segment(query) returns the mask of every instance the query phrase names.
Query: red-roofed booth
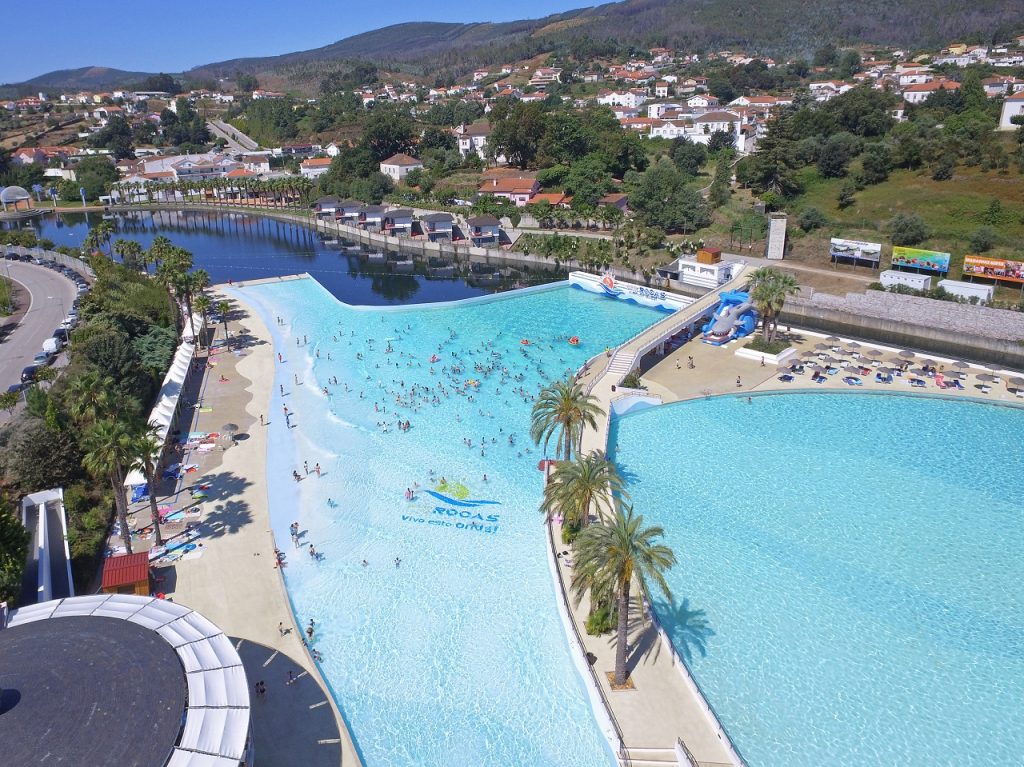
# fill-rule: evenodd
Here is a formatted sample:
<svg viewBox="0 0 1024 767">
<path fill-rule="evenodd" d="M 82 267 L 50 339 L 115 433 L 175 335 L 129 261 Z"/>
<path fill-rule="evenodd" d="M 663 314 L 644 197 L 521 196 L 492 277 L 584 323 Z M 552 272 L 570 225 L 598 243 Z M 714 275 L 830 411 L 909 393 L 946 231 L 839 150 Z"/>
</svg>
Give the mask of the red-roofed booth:
<svg viewBox="0 0 1024 767">
<path fill-rule="evenodd" d="M 104 565 L 101 589 L 103 593 L 112 594 L 133 594 L 143 596 L 149 596 L 151 592 L 149 572 L 148 552 L 140 552 L 127 555 L 123 555 L 107 558 Z"/>
</svg>

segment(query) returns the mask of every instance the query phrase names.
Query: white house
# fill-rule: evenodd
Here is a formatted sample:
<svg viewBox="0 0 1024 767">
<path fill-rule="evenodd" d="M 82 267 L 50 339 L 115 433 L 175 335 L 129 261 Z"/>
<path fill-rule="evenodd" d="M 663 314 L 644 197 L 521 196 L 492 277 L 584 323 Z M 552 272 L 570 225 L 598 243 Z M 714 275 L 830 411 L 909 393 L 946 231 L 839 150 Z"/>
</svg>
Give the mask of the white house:
<svg viewBox="0 0 1024 767">
<path fill-rule="evenodd" d="M 647 105 L 647 117 L 654 119 L 660 119 L 669 112 L 679 112 L 683 109 L 683 105 L 679 103 L 665 102 L 658 102 Z"/>
<path fill-rule="evenodd" d="M 300 173 L 303 178 L 311 179 L 317 179 L 329 171 L 332 160 L 329 156 L 324 158 L 310 158 L 303 160 L 300 166 Z"/>
<path fill-rule="evenodd" d="M 686 104 L 692 109 L 705 109 L 717 107 L 719 103 L 718 98 L 708 94 L 698 94 L 688 98 Z"/>
<path fill-rule="evenodd" d="M 954 81 L 942 80 L 932 80 L 932 81 L 920 84 L 912 85 L 903 90 L 902 95 L 905 102 L 909 104 L 918 104 L 923 102 L 934 93 L 942 90 L 953 91 L 959 89 L 960 84 Z"/>
<path fill-rule="evenodd" d="M 635 110 L 647 100 L 647 94 L 641 90 L 635 89 L 620 91 L 601 91 L 598 95 L 596 103 L 614 107 L 624 107 L 628 109 Z"/>
<path fill-rule="evenodd" d="M 1012 123 L 1011 119 L 1016 116 L 1024 115 L 1024 90 L 1006 98 L 1003 103 L 1000 117 L 999 130 L 1015 130 L 1018 126 Z"/>
<path fill-rule="evenodd" d="M 402 181 L 412 170 L 421 169 L 425 166 L 420 160 L 403 153 L 398 153 L 388 158 L 380 163 L 380 172 L 390 177 L 396 181 Z"/>
<path fill-rule="evenodd" d="M 241 161 L 245 169 L 255 174 L 269 174 L 271 170 L 269 158 L 267 155 L 257 154 L 250 154 L 241 156 Z"/>
<path fill-rule="evenodd" d="M 487 140 L 491 132 L 491 125 L 487 122 L 478 122 L 456 128 L 459 150 L 462 156 L 466 157 L 474 153 L 482 159 L 486 159 Z"/>
</svg>

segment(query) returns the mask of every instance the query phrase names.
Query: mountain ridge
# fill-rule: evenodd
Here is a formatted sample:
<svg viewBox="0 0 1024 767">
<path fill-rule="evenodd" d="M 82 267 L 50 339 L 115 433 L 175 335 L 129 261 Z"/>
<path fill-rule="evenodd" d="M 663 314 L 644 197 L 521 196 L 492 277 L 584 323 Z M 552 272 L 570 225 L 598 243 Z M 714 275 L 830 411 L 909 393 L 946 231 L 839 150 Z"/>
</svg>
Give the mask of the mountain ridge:
<svg viewBox="0 0 1024 767">
<path fill-rule="evenodd" d="M 240 57 L 198 66 L 179 74 L 186 79 L 229 77 L 240 71 L 258 74 L 305 69 L 323 70 L 333 63 L 362 60 L 401 68 L 462 73 L 474 67 L 526 59 L 581 37 L 642 47 L 658 45 L 702 52 L 730 47 L 766 55 L 805 55 L 824 44 L 897 46 L 919 51 L 958 41 L 990 41 L 1018 30 L 1024 19 L 1024 0 L 976 0 L 968 5 L 959 0 L 830 0 L 773 0 L 772 4 L 752 5 L 746 0 L 625 0 L 529 19 L 505 22 L 405 22 L 353 35 L 321 47 L 273 56 Z M 146 78 L 148 74 L 101 67 L 86 67 L 46 73 L 17 85 L 57 88 L 109 88 Z"/>
</svg>

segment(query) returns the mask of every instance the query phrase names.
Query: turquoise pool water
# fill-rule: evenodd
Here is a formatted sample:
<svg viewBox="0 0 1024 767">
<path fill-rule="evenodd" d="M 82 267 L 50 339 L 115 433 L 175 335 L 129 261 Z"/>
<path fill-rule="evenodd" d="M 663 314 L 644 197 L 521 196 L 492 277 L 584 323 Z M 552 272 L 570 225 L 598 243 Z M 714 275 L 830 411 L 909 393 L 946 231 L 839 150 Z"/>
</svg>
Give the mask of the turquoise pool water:
<svg viewBox="0 0 1024 767">
<path fill-rule="evenodd" d="M 531 399 L 541 384 L 579 367 L 588 357 L 622 341 L 662 316 L 657 312 L 564 286 L 450 305 L 379 310 L 343 306 L 313 280 L 301 280 L 235 290 L 260 313 L 281 353 L 271 413 L 268 477 L 273 533 L 289 556 L 285 579 L 300 625 L 316 619 L 315 647 L 323 654 L 323 667 L 367 765 L 611 766 L 616 762 L 595 721 L 564 636 L 545 553 L 546 539 L 538 504 L 542 493 L 539 453 L 527 440 Z M 289 542 L 289 526 L 294 520 L 325 559 L 317 562 Z M 451 487 L 446 500 L 427 494 L 444 478 Z M 282 414 L 285 404 L 294 415 L 289 429 Z M 404 491 L 417 487 L 417 499 L 407 502 Z M 397 421 L 411 421 L 409 431 L 399 431 Z M 579 347 L 566 343 L 573 334 L 582 338 Z"/>
<path fill-rule="evenodd" d="M 1024 746 L 1024 530 L 1021 525 L 1024 508 L 1024 411 L 963 402 L 891 396 L 792 394 L 747 399 L 719 398 L 652 409 L 622 418 L 612 427 L 616 458 L 631 476 L 634 504 L 648 522 L 662 524 L 680 562 L 668 576 L 677 604 L 657 603 L 656 609 L 736 745 L 750 765 L 1019 765 Z"/>
</svg>

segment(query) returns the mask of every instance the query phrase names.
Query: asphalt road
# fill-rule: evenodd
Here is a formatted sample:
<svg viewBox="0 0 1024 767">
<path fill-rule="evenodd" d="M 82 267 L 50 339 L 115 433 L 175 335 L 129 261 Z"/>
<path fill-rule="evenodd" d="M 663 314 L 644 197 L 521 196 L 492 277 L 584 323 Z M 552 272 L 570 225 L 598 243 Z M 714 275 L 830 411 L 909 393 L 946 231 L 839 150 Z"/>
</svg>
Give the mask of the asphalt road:
<svg viewBox="0 0 1024 767">
<path fill-rule="evenodd" d="M 74 299 L 78 294 L 74 283 L 62 275 L 47 268 L 26 262 L 6 260 L 0 263 L 0 273 L 19 283 L 29 294 L 31 302 L 17 327 L 8 333 L 0 345 L 0 391 L 5 391 L 12 384 L 19 382 L 22 369 L 31 364 L 34 356 L 41 351 L 43 341 L 50 337 L 66 316 Z"/>
<path fill-rule="evenodd" d="M 254 140 L 242 133 L 232 126 L 222 121 L 212 119 L 208 121 L 207 126 L 214 138 L 224 138 L 227 142 L 227 148 L 230 153 L 246 153 L 258 149 L 258 144 Z"/>
</svg>

